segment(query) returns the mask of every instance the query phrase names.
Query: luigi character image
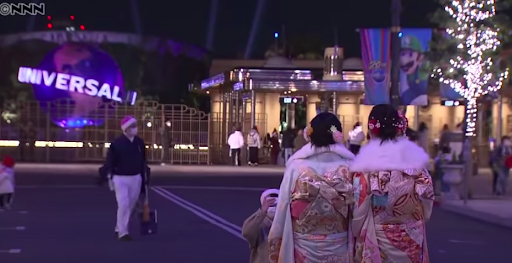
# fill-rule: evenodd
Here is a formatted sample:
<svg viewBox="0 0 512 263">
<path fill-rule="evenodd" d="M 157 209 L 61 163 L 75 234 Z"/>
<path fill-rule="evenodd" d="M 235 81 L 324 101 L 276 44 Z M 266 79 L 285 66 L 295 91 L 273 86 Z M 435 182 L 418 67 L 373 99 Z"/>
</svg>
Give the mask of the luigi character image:
<svg viewBox="0 0 512 263">
<path fill-rule="evenodd" d="M 425 51 L 423 46 L 416 36 L 403 36 L 401 42 L 400 65 L 401 70 L 400 91 L 400 95 L 403 105 L 428 105 L 427 86 L 428 76 L 423 64 L 425 56 Z"/>
</svg>

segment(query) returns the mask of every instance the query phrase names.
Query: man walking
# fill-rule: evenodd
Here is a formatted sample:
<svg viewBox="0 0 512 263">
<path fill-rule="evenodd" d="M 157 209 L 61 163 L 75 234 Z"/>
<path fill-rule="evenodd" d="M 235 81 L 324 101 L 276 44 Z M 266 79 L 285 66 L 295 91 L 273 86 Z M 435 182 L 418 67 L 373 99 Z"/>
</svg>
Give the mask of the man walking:
<svg viewBox="0 0 512 263">
<path fill-rule="evenodd" d="M 117 212 L 117 221 L 115 231 L 120 241 L 131 241 L 132 239 L 128 230 L 129 221 L 142 189 L 148 181 L 145 177 L 145 173 L 147 165 L 145 150 L 145 144 L 143 140 L 137 136 L 137 121 L 132 116 L 126 116 L 121 123 L 121 127 L 123 134 L 111 143 L 108 151 L 105 165 L 103 169 L 110 175 L 116 197 L 118 207 Z"/>
<path fill-rule="evenodd" d="M 227 142 L 230 148 L 230 155 L 232 160 L 232 164 L 235 166 L 241 166 L 241 148 L 245 145 L 243 133 L 241 132 L 240 128 L 235 128 L 233 133 L 228 137 L 228 142 Z"/>
</svg>

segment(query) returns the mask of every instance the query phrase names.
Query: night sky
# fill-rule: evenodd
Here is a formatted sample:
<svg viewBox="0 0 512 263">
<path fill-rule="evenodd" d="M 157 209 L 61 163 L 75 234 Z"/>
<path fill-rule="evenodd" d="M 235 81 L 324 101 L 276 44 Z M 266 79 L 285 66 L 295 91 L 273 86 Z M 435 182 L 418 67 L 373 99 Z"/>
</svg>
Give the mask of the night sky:
<svg viewBox="0 0 512 263">
<path fill-rule="evenodd" d="M 274 41 L 273 34 L 285 25 L 287 39 L 297 39 L 307 41 L 314 40 L 324 46 L 335 45 L 335 30 L 338 36 L 338 45 L 344 47 L 347 57 L 360 56 L 360 41 L 356 28 L 373 27 L 388 27 L 390 23 L 390 0 L 361 0 L 357 1 L 343 0 L 267 0 L 254 44 L 252 58 L 261 58 L 264 52 Z M 139 0 L 138 4 L 142 20 L 143 34 L 161 36 L 205 47 L 211 0 Z M 132 19 L 129 1 L 115 0 L 66 0 L 45 0 L 47 14 L 54 17 L 74 15 L 79 23 L 85 25 L 86 30 L 132 32 L 136 31 Z M 253 21 L 257 0 L 218 0 L 219 4 L 213 52 L 215 58 L 234 58 L 243 53 Z M 435 10 L 436 6 L 434 0 L 403 0 L 404 9 L 402 20 L 402 27 L 431 27 L 427 15 Z M 22 33 L 26 30 L 28 17 L 0 17 L 0 34 Z M 47 17 L 38 17 L 36 21 L 38 30 L 46 30 Z"/>
</svg>

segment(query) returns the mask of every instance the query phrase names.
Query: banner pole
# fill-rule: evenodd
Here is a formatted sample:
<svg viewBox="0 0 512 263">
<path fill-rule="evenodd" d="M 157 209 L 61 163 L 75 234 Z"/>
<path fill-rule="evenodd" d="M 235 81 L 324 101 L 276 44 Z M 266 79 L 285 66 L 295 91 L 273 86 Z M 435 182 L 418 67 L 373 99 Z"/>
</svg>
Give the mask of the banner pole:
<svg viewBox="0 0 512 263">
<path fill-rule="evenodd" d="M 399 66 L 401 43 L 399 34 L 401 30 L 400 23 L 400 14 L 402 10 L 401 0 L 392 0 L 391 12 L 392 16 L 391 39 L 391 57 L 392 55 L 391 64 L 391 82 L 389 96 L 390 94 L 390 104 L 396 107 L 400 106 L 402 103 L 400 97 L 399 87 L 400 75 L 400 64 Z"/>
</svg>

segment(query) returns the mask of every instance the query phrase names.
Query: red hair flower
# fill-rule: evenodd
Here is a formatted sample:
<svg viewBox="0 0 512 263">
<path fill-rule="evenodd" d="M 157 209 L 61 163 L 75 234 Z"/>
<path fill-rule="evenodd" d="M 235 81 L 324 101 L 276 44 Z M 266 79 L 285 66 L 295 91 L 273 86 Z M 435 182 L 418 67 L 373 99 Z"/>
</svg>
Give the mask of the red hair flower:
<svg viewBox="0 0 512 263">
<path fill-rule="evenodd" d="M 368 127 L 372 134 L 375 135 L 379 135 L 380 130 L 381 126 L 380 122 L 376 119 L 371 119 L 369 122 Z"/>
<path fill-rule="evenodd" d="M 397 125 L 397 130 L 398 134 L 403 135 L 405 135 L 408 127 L 408 120 L 406 117 L 403 113 L 399 111 L 399 115 L 400 119 Z"/>
</svg>

